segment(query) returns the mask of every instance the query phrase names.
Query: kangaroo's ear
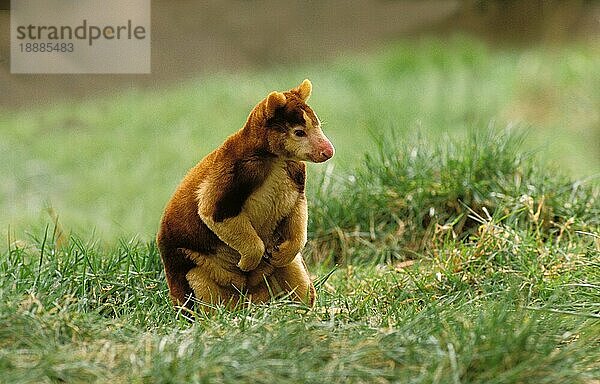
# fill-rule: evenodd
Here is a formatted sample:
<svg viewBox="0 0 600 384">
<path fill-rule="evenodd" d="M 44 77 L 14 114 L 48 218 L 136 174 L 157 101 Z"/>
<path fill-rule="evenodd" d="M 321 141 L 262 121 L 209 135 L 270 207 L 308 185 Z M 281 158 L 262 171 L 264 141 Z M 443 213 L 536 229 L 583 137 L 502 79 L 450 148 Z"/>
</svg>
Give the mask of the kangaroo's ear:
<svg viewBox="0 0 600 384">
<path fill-rule="evenodd" d="M 266 108 L 265 110 L 266 118 L 271 118 L 275 113 L 277 109 L 284 106 L 286 102 L 286 97 L 283 93 L 279 92 L 273 91 L 268 96 L 266 100 Z"/>
<path fill-rule="evenodd" d="M 291 90 L 295 93 L 305 102 L 308 100 L 311 94 L 312 90 L 312 84 L 309 79 L 305 79 L 299 86 Z"/>
</svg>

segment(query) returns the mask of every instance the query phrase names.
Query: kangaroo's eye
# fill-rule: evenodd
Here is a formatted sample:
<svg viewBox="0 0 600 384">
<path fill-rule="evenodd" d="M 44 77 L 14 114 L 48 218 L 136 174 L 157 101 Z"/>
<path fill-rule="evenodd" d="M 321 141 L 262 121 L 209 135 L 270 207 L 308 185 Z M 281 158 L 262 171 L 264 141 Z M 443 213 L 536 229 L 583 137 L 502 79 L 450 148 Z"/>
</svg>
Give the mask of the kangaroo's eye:
<svg viewBox="0 0 600 384">
<path fill-rule="evenodd" d="M 303 130 L 298 129 L 294 131 L 294 134 L 298 137 L 304 137 L 306 136 L 306 132 Z"/>
</svg>

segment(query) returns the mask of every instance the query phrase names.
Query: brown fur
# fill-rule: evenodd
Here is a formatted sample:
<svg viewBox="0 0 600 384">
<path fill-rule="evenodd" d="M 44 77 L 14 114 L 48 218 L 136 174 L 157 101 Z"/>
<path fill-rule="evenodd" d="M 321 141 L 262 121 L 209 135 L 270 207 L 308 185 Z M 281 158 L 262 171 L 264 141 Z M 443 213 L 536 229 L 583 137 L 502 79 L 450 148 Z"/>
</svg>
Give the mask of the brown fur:
<svg viewBox="0 0 600 384">
<path fill-rule="evenodd" d="M 157 239 L 172 300 L 177 305 L 191 306 L 191 297 L 209 304 L 236 304 L 243 293 L 252 302 L 266 302 L 274 295 L 284 294 L 311 305 L 315 298 L 315 291 L 300 252 L 306 243 L 307 209 L 304 191 L 306 174 L 304 161 L 322 162 L 334 155 L 334 148 L 321 131 L 319 120 L 306 102 L 310 96 L 312 85 L 306 79 L 301 85 L 286 92 L 272 92 L 252 110 L 243 128 L 231 136 L 218 148 L 208 155 L 189 171 L 168 203 L 163 215 Z"/>
</svg>

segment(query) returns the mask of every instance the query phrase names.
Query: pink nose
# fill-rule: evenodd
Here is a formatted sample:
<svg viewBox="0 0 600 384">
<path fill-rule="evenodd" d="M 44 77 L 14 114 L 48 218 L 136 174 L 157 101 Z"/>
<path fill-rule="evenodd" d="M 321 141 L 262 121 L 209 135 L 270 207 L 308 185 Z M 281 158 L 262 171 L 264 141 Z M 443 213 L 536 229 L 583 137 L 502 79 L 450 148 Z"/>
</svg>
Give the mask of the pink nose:
<svg viewBox="0 0 600 384">
<path fill-rule="evenodd" d="M 325 160 L 329 159 L 334 156 L 335 150 L 332 144 L 328 141 L 324 141 L 321 147 L 320 153 L 321 157 L 325 158 Z"/>
</svg>

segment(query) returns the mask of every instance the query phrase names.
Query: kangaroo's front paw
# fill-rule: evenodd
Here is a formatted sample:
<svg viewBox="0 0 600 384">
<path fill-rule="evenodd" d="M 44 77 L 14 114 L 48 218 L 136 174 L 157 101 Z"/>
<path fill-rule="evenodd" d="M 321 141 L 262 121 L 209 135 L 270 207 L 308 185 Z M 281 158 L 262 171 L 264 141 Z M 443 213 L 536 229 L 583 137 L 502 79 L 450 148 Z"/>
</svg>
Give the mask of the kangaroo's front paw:
<svg viewBox="0 0 600 384">
<path fill-rule="evenodd" d="M 287 265 L 291 263 L 299 252 L 301 251 L 302 247 L 295 242 L 287 240 L 283 242 L 283 243 L 276 247 L 274 247 L 271 257 L 269 260 L 270 264 L 276 267 L 282 267 Z"/>
<path fill-rule="evenodd" d="M 243 271 L 250 271 L 255 269 L 259 264 L 265 252 L 265 248 L 262 241 L 260 241 L 256 248 L 247 253 L 241 255 L 240 262 L 236 265 Z"/>
</svg>

